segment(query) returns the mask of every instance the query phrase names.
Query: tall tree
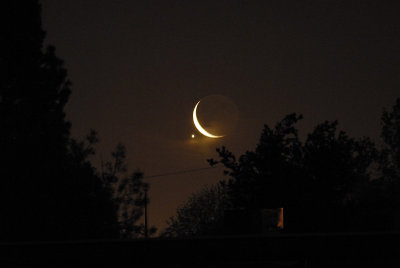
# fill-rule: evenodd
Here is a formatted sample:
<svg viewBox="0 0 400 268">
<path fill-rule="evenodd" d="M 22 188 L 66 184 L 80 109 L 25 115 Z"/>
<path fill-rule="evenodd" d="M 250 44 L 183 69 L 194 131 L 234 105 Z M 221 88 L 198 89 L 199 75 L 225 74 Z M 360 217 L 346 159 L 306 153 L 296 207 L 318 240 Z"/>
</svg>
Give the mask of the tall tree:
<svg viewBox="0 0 400 268">
<path fill-rule="evenodd" d="M 382 129 L 381 136 L 384 142 L 384 147 L 382 151 L 381 163 L 380 167 L 386 179 L 390 181 L 396 181 L 400 184 L 400 98 L 398 98 L 393 106 L 391 111 L 384 111 L 381 118 L 382 125 Z"/>
<path fill-rule="evenodd" d="M 379 163 L 380 178 L 373 181 L 368 186 L 362 196 L 362 204 L 369 209 L 364 212 L 363 217 L 374 223 L 377 229 L 392 230 L 400 230 L 400 215 L 399 211 L 400 207 L 400 98 L 397 98 L 392 108 L 383 112 L 381 119 L 382 128 L 381 137 L 383 141 L 383 145 L 380 152 Z"/>
<path fill-rule="evenodd" d="M 0 205 L 1 217 L 0 240 L 37 240 L 90 238 L 112 236 L 116 233 L 113 223 L 116 219 L 114 208 L 108 193 L 87 157 L 94 152 L 92 146 L 96 140 L 96 136 L 93 132 L 85 141 L 79 142 L 70 137 L 70 124 L 65 118 L 64 108 L 71 92 L 66 70 L 63 66 L 63 62 L 55 54 L 55 48 L 50 46 L 43 51 L 43 42 L 45 34 L 41 26 L 41 10 L 37 0 L 25 0 L 23 1 L 7 1 L 1 5 L 7 24 L 2 24 L 0 60 L 0 117 L 1 131 L 0 135 L 1 183 L 1 199 Z"/>
<path fill-rule="evenodd" d="M 297 190 L 298 180 L 302 179 L 299 167 L 302 153 L 301 150 L 301 144 L 298 138 L 298 132 L 294 125 L 303 116 L 294 114 L 290 114 L 277 124 L 272 130 L 269 126 L 265 125 L 255 151 L 248 151 L 244 154 L 240 156 L 238 160 L 231 152 L 224 147 L 216 149 L 220 158 L 216 161 L 212 159 L 208 160 L 212 164 L 221 163 L 226 167 L 225 174 L 230 176 L 228 183 L 230 196 L 234 205 L 238 208 L 265 208 L 282 207 L 290 201 Z"/>
<path fill-rule="evenodd" d="M 346 212 L 338 213 L 345 210 L 344 207 L 350 207 L 357 191 L 357 186 L 369 180 L 368 168 L 372 162 L 375 151 L 373 143 L 366 138 L 357 140 L 349 137 L 342 131 L 337 134 L 337 122 L 325 122 L 316 126 L 313 132 L 309 134 L 304 144 L 299 141 L 298 134 L 295 123 L 303 117 L 294 114 L 287 116 L 272 129 L 265 125 L 258 144 L 254 151 L 248 151 L 237 160 L 235 156 L 225 148 L 217 149 L 220 157 L 218 161 L 210 160 L 212 164 L 220 162 L 227 168 L 226 172 L 230 177 L 229 184 L 229 191 L 232 202 L 237 208 L 248 209 L 276 208 L 284 207 L 286 221 L 285 229 L 295 231 L 324 231 L 336 229 L 351 228 Z"/>
<path fill-rule="evenodd" d="M 149 189 L 149 185 L 143 181 L 143 173 L 139 171 L 134 172 L 129 175 L 127 174 L 126 157 L 126 148 L 122 144 L 118 144 L 112 154 L 112 161 L 109 161 L 103 164 L 102 177 L 104 182 L 109 189 L 113 189 L 113 199 L 118 207 L 118 221 L 121 238 L 135 238 L 153 234 L 156 232 L 156 228 L 152 226 L 146 230 L 144 224 L 140 222 L 144 213 L 145 206 L 149 203 L 149 199 L 145 195 Z"/>
<path fill-rule="evenodd" d="M 292 211 L 294 215 L 291 219 L 307 218 L 307 221 L 296 222 L 296 226 L 287 226 L 295 230 L 324 231 L 335 231 L 356 230 L 361 227 L 354 224 L 355 209 L 357 209 L 359 194 L 361 188 L 370 182 L 370 178 L 369 169 L 376 158 L 376 150 L 374 144 L 367 138 L 363 138 L 357 139 L 349 137 L 344 131 L 337 131 L 337 121 L 331 122 L 326 121 L 316 126 L 308 136 L 303 147 L 303 154 L 302 167 L 305 178 L 305 184 L 306 188 L 303 188 L 302 196 Z"/>
<path fill-rule="evenodd" d="M 312 186 L 313 192 L 312 191 L 313 198 L 327 205 L 337 205 L 349 202 L 354 198 L 354 193 L 357 187 L 370 179 L 368 169 L 375 158 L 376 152 L 374 145 L 368 138 L 355 139 L 350 137 L 343 131 L 337 132 L 337 121 L 331 122 L 327 121 L 318 125 L 313 132 L 309 134 L 303 148 L 303 166 Z"/>
</svg>

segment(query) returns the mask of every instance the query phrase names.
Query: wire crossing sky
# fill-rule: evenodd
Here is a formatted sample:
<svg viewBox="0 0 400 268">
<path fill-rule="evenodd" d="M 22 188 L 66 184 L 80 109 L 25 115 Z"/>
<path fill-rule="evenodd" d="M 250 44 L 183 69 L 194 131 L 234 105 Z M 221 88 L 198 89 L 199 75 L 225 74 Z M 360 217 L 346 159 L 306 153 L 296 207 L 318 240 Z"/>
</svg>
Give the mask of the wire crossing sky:
<svg viewBox="0 0 400 268">
<path fill-rule="evenodd" d="M 212 166 L 214 167 L 209 167 L 193 169 L 183 170 L 171 172 L 163 173 L 154 175 L 146 176 L 142 177 L 145 179 L 151 178 L 164 177 L 173 175 L 177 175 L 181 174 L 197 172 L 213 169 L 217 168 L 221 168 L 224 166 Z"/>
</svg>

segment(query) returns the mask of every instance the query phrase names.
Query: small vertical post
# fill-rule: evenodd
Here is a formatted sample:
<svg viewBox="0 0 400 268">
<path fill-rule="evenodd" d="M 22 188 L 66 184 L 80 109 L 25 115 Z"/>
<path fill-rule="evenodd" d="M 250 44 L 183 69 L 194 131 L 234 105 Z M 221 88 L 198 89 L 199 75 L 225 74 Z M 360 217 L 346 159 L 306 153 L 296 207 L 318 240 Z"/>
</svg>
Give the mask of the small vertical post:
<svg viewBox="0 0 400 268">
<path fill-rule="evenodd" d="M 145 217 L 144 220 L 144 234 L 145 238 L 148 238 L 148 226 L 147 209 L 147 189 L 145 189 L 144 196 L 145 205 L 144 210 Z"/>
</svg>

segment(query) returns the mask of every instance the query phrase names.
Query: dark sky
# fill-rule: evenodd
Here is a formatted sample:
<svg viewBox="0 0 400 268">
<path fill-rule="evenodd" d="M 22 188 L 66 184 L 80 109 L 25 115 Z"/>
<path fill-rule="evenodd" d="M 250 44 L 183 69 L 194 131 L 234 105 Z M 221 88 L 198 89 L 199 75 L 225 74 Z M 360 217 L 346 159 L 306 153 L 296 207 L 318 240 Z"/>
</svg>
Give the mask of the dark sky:
<svg viewBox="0 0 400 268">
<path fill-rule="evenodd" d="M 400 93 L 400 32 L 399 5 L 393 1 L 169 1 L 42 0 L 43 26 L 47 33 L 46 43 L 56 45 L 58 56 L 65 60 L 72 86 L 73 93 L 66 109 L 68 119 L 72 122 L 72 134 L 77 137 L 85 136 L 91 127 L 99 131 L 101 141 L 94 162 L 99 165 L 101 157 L 105 160 L 118 141 L 127 145 L 130 172 L 138 168 L 148 176 L 195 168 L 208 167 L 206 159 L 215 155 L 215 147 L 224 145 L 238 154 L 255 147 L 264 123 L 272 125 L 291 112 L 303 113 L 305 119 L 298 125 L 303 136 L 319 122 L 338 119 L 340 128 L 355 137 L 369 136 L 379 143 L 380 116 L 384 107 L 390 108 Z M 223 177 L 220 169 L 146 179 L 151 183 L 149 215 L 149 222 L 163 228 L 165 221 L 190 194 L 206 184 L 214 183 Z M 189 138 L 195 131 L 192 121 L 192 109 L 200 99 L 215 94 L 226 96 L 238 106 L 239 119 L 235 130 L 230 132 L 228 136 L 218 140 Z"/>
</svg>

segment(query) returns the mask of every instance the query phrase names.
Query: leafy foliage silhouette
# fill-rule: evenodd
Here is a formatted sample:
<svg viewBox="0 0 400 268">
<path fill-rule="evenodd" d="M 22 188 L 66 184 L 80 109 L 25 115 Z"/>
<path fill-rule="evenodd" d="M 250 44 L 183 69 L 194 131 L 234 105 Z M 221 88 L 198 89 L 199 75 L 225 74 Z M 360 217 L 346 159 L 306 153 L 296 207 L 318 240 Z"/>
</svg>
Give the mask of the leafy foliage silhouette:
<svg viewBox="0 0 400 268">
<path fill-rule="evenodd" d="M 345 208 L 354 205 L 358 185 L 368 182 L 370 178 L 368 171 L 376 153 L 374 145 L 368 138 L 356 139 L 348 137 L 344 131 L 337 132 L 337 122 L 324 122 L 316 126 L 314 130 L 308 135 L 304 144 L 299 139 L 295 123 L 302 119 L 302 115 L 290 114 L 281 121 L 277 123 L 274 129 L 265 125 L 258 144 L 255 150 L 247 152 L 236 160 L 233 154 L 224 147 L 217 149 L 220 157 L 218 161 L 210 159 L 210 163 L 220 162 L 228 169 L 224 172 L 230 176 L 228 183 L 233 204 L 238 208 L 251 209 L 273 208 L 284 207 L 286 220 L 285 226 L 286 230 L 297 231 L 327 231 L 342 228 L 350 228 L 350 225 L 343 224 Z"/>
<path fill-rule="evenodd" d="M 145 235 L 145 225 L 137 223 L 143 216 L 145 204 L 149 202 L 149 198 L 145 198 L 145 192 L 149 190 L 149 185 L 143 181 L 143 173 L 139 171 L 134 172 L 130 175 L 126 175 L 127 171 L 126 162 L 126 148 L 122 144 L 118 144 L 115 150 L 112 154 L 113 161 L 104 163 L 103 165 L 102 176 L 104 182 L 109 188 L 114 189 L 114 193 L 113 197 L 115 202 L 118 206 L 118 219 L 120 230 L 120 236 L 123 238 L 137 238 Z M 153 235 L 156 231 L 156 227 L 150 227 L 148 231 L 148 235 Z"/>
<path fill-rule="evenodd" d="M 1 126 L 0 141 L 1 174 L 0 233 L 0 240 L 5 241 L 28 240 L 61 240 L 99 238 L 115 238 L 120 236 L 120 225 L 118 219 L 119 201 L 126 205 L 131 204 L 114 198 L 113 178 L 98 173 L 88 158 L 95 153 L 94 146 L 98 141 L 97 133 L 93 129 L 84 140 L 76 140 L 70 136 L 70 123 L 65 118 L 64 108 L 69 98 L 71 91 L 67 73 L 62 61 L 56 56 L 54 47 L 50 46 L 43 50 L 44 32 L 41 26 L 41 10 L 38 1 L 32 0 L 7 1 L 1 5 L 8 23 L 2 25 L 1 37 L 2 49 L 0 53 L 0 122 Z M 116 161 L 114 169 L 119 172 L 124 169 L 118 161 L 124 161 L 124 156 L 118 155 L 122 151 L 118 149 L 113 157 Z M 129 196 L 132 186 L 123 180 L 120 189 L 121 196 Z M 128 224 L 133 221 L 127 218 L 124 224 Z"/>
<path fill-rule="evenodd" d="M 385 110 L 382 115 L 381 120 L 382 128 L 381 135 L 383 142 L 383 146 L 379 153 L 378 164 L 379 178 L 375 180 L 367 187 L 361 202 L 371 209 L 363 214 L 372 224 L 376 228 L 388 230 L 400 230 L 400 141 L 400 98 L 397 98 L 394 105 L 390 111 Z"/>
<path fill-rule="evenodd" d="M 167 237 L 180 237 L 195 236 L 219 234 L 223 227 L 223 219 L 225 211 L 231 207 L 227 195 L 227 189 L 225 184 L 221 183 L 216 185 L 205 187 L 198 192 L 191 195 L 187 202 L 177 209 L 177 214 L 169 219 L 167 222 L 167 227 L 161 235 Z"/>
<path fill-rule="evenodd" d="M 382 123 L 382 129 L 381 136 L 384 142 L 384 147 L 382 150 L 380 165 L 380 169 L 387 180 L 399 183 L 400 179 L 400 98 L 398 98 L 392 108 L 392 111 L 384 111 L 381 119 Z"/>
<path fill-rule="evenodd" d="M 295 124 L 302 119 L 302 115 L 290 114 L 285 117 L 272 128 L 265 124 L 258 143 L 254 151 L 248 151 L 238 158 L 225 147 L 217 148 L 219 159 L 207 159 L 210 165 L 222 164 L 225 168 L 224 173 L 229 179 L 220 183 L 225 186 L 224 199 L 230 205 L 229 210 L 238 210 L 238 222 L 241 215 L 254 215 L 254 211 L 284 207 L 285 232 L 315 232 L 385 230 L 388 228 L 387 224 L 382 224 L 382 220 L 393 221 L 393 210 L 387 209 L 398 197 L 393 191 L 398 188 L 379 181 L 394 181 L 398 170 L 396 164 L 399 147 L 396 138 L 400 131 L 400 104 L 399 100 L 392 113 L 385 112 L 383 116 L 383 137 L 389 141 L 385 149 L 381 152 L 376 149 L 374 143 L 368 138 L 351 138 L 343 131 L 338 131 L 338 121 L 326 121 L 317 125 L 312 132 L 308 134 L 304 142 L 300 141 Z M 188 202 L 177 211 L 177 215 L 170 220 L 167 230 L 177 236 L 199 235 L 216 223 L 206 222 L 201 226 L 198 220 L 207 216 L 216 202 L 207 203 L 206 199 L 215 200 L 222 197 L 210 197 L 205 191 L 190 198 Z M 371 173 L 378 162 L 386 180 L 377 180 L 371 177 Z M 391 190 L 393 198 L 389 202 L 388 195 Z M 224 212 L 219 212 L 220 217 L 225 218 Z M 219 229 L 221 235 L 226 225 Z M 234 216 L 228 219 L 235 221 Z M 194 209 L 199 207 L 204 209 Z"/>
</svg>

